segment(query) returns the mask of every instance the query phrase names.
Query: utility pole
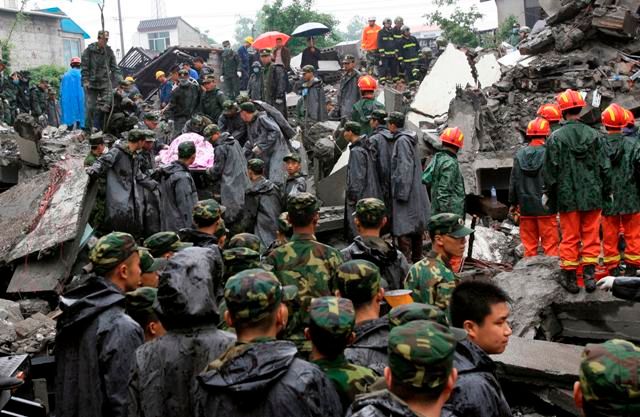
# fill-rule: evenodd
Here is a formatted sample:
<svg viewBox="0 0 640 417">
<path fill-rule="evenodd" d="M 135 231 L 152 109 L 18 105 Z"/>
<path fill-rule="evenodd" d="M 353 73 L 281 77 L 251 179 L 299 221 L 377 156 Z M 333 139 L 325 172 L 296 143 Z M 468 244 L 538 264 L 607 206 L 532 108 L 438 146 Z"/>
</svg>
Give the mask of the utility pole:
<svg viewBox="0 0 640 417">
<path fill-rule="evenodd" d="M 120 35 L 121 51 L 123 58 L 126 53 L 125 49 L 124 48 L 124 41 L 123 26 L 122 22 L 121 5 L 121 1 L 119 0 L 117 2 L 118 12 L 118 16 Z"/>
</svg>

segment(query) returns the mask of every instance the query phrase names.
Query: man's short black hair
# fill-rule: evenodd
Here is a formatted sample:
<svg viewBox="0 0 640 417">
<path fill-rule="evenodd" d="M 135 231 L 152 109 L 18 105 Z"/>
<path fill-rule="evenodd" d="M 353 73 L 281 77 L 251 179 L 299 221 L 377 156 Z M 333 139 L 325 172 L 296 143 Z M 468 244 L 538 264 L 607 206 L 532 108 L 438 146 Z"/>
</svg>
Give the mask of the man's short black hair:
<svg viewBox="0 0 640 417">
<path fill-rule="evenodd" d="M 503 303 L 508 303 L 511 301 L 506 292 L 494 284 L 488 282 L 478 281 L 468 281 L 462 283 L 455 288 L 451 297 L 450 310 L 452 321 L 452 326 L 462 328 L 465 321 L 470 320 L 481 325 L 486 317 L 491 314 L 492 305 Z"/>
<path fill-rule="evenodd" d="M 344 352 L 348 342 L 348 335 L 340 337 L 333 334 L 325 329 L 319 327 L 310 321 L 309 328 L 310 337 L 313 344 L 322 355 L 329 359 L 334 359 Z"/>
<path fill-rule="evenodd" d="M 253 165 L 255 166 L 249 166 L 248 169 L 252 172 L 257 175 L 264 175 L 264 166 L 257 166 Z"/>
<path fill-rule="evenodd" d="M 317 212 L 307 213 L 309 212 L 294 213 L 290 211 L 288 215 L 291 224 L 295 227 L 305 227 L 312 223 L 314 217 Z"/>
<path fill-rule="evenodd" d="M 567 109 L 562 111 L 562 114 L 564 118 L 567 115 L 578 115 L 582 112 L 582 108 L 580 107 L 575 107 L 573 108 Z"/>
<path fill-rule="evenodd" d="M 199 57 L 194 58 L 193 60 L 194 64 L 196 62 L 204 63 L 204 59 L 203 58 L 198 56 Z"/>
<path fill-rule="evenodd" d="M 388 387 L 390 391 L 404 401 L 418 401 L 429 402 L 434 401 L 439 398 L 439 397 L 446 387 L 446 383 L 434 388 L 422 387 L 418 388 L 411 385 L 395 379 L 392 379 L 391 387 Z"/>
</svg>

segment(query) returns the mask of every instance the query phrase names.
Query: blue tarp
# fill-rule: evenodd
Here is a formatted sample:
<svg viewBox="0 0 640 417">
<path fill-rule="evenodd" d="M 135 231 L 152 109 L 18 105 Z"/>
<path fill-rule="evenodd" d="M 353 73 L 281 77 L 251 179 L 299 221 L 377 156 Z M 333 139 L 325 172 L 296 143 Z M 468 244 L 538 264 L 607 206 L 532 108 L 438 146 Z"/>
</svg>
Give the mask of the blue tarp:
<svg viewBox="0 0 640 417">
<path fill-rule="evenodd" d="M 90 35 L 85 32 L 79 25 L 69 18 L 64 18 L 60 20 L 61 30 L 66 33 L 70 33 L 81 34 L 84 39 L 89 39 Z M 67 16 L 60 8 L 56 7 L 51 7 L 53 8 L 42 9 L 38 11 L 54 14 L 62 15 Z"/>
<path fill-rule="evenodd" d="M 68 126 L 72 126 L 76 121 L 83 129 L 85 120 L 84 95 L 84 91 L 82 86 L 80 69 L 72 68 L 63 76 L 60 87 L 60 103 L 62 115 L 62 122 Z"/>
</svg>

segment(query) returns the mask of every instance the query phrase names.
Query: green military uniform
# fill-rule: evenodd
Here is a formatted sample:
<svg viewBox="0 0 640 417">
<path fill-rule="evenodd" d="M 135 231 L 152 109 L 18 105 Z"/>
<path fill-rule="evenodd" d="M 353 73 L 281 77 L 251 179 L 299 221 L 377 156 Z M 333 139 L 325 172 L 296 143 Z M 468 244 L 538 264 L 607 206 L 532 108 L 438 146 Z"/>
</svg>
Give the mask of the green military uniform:
<svg viewBox="0 0 640 417">
<path fill-rule="evenodd" d="M 227 45 L 222 53 L 222 67 L 221 71 L 224 78 L 223 86 L 225 95 L 230 98 L 236 98 L 240 91 L 240 78 L 237 73 L 241 71 L 241 65 L 239 55 Z M 217 121 L 216 117 L 215 121 Z"/>
<path fill-rule="evenodd" d="M 193 243 L 182 242 L 176 232 L 158 232 L 144 240 L 144 245 L 153 257 L 160 257 L 169 252 L 176 252 L 188 247 L 192 247 Z"/>
<path fill-rule="evenodd" d="M 351 116 L 351 120 L 360 124 L 361 128 L 361 134 L 368 136 L 372 133 L 371 127 L 369 123 L 370 117 L 375 110 L 383 110 L 385 109 L 384 105 L 380 103 L 374 98 L 362 98 L 353 105 L 353 111 Z"/>
<path fill-rule="evenodd" d="M 606 416 L 633 416 L 640 415 L 640 397 L 637 392 L 640 384 L 640 348 L 628 341 L 618 339 L 614 339 L 600 344 L 588 344 L 583 351 L 579 373 L 580 387 L 583 396 L 585 410 L 586 406 L 596 414 Z"/>
<path fill-rule="evenodd" d="M 96 181 L 98 186 L 96 197 L 95 204 L 89 218 L 89 224 L 96 230 L 100 232 L 104 225 L 106 210 L 106 178 L 98 178 Z M 91 146 L 96 146 L 104 143 L 104 138 L 103 133 L 99 132 L 89 137 L 89 142 Z M 90 167 L 98 160 L 99 156 L 94 155 L 93 152 L 89 152 L 89 154 L 85 157 L 84 164 L 85 167 Z"/>
<path fill-rule="evenodd" d="M 3 78 L 3 74 L 0 74 L 0 121 L 4 120 L 5 123 L 9 125 L 13 125 L 17 112 L 18 106 L 17 102 L 18 90 L 18 86 L 14 84 L 12 78 Z"/>
<path fill-rule="evenodd" d="M 345 262 L 338 268 L 338 272 L 335 279 L 335 288 L 340 292 L 340 296 L 346 298 L 358 305 L 370 302 L 379 292 L 381 287 L 381 277 L 379 269 L 374 263 L 361 259 L 357 259 Z"/>
<path fill-rule="evenodd" d="M 225 93 L 215 86 L 212 90 L 202 93 L 201 98 L 199 111 L 207 117 L 214 123 L 217 122 L 224 109 L 224 104 L 226 100 Z M 204 82 L 209 82 L 216 78 L 212 75 L 207 75 L 204 80 Z"/>
<path fill-rule="evenodd" d="M 282 212 L 278 218 L 277 223 L 278 232 L 285 236 L 289 236 L 292 230 L 292 227 L 287 218 L 289 212 Z M 265 251 L 263 256 L 267 257 L 274 250 L 282 246 L 288 242 L 286 237 L 282 239 L 277 239 L 273 241 Z"/>
<path fill-rule="evenodd" d="M 325 358 L 313 360 L 325 373 L 329 379 L 333 382 L 345 408 L 352 403 L 357 395 L 367 392 L 370 385 L 375 382 L 377 376 L 371 369 L 348 362 L 343 353 L 333 358 Z M 344 298 L 328 297 L 314 298 L 310 306 L 310 321 L 314 326 L 327 332 L 337 339 L 346 340 L 353 331 L 355 324 L 355 314 L 352 302 Z"/>
<path fill-rule="evenodd" d="M 48 102 L 48 93 L 46 87 L 44 90 L 38 86 L 36 86 L 31 88 L 30 94 L 31 110 L 31 114 L 36 118 L 47 114 Z"/>
<path fill-rule="evenodd" d="M 453 213 L 463 218 L 465 215 L 465 199 L 466 195 L 465 191 L 464 180 L 461 173 L 456 154 L 450 150 L 444 149 L 436 153 L 431 162 L 422 175 L 422 181 L 431 188 L 431 214 L 436 215 L 442 213 Z"/>
<path fill-rule="evenodd" d="M 598 210 L 602 208 L 603 202 L 603 196 L 609 196 L 609 184 L 605 181 L 610 165 L 604 148 L 603 141 L 598 132 L 585 124 L 577 121 L 567 121 L 562 124 L 562 128 L 553 133 L 546 145 L 546 149 L 544 166 L 545 184 L 550 201 L 557 204 L 558 212 L 585 211 Z"/>
<path fill-rule="evenodd" d="M 244 270 L 251 269 L 262 268 L 260 255 L 262 246 L 259 238 L 255 235 L 248 233 L 242 233 L 232 237 L 227 244 L 227 248 L 223 252 L 223 257 L 225 268 L 225 272 L 224 277 L 225 281 L 232 276 Z"/>
<path fill-rule="evenodd" d="M 413 265 L 409 271 L 405 283 L 405 288 L 413 290 L 412 297 L 415 302 L 433 305 L 443 310 L 449 317 L 449 307 L 451 295 L 458 282 L 458 278 L 452 270 L 447 259 L 431 250 L 426 258 Z M 443 234 L 458 238 L 467 236 L 474 231 L 464 226 L 461 218 L 455 214 L 443 213 L 432 217 L 429 226 L 429 234 Z"/>
<path fill-rule="evenodd" d="M 294 234 L 288 243 L 276 249 L 266 258 L 265 262 L 273 267 L 273 271 L 283 285 L 296 285 L 299 290 L 299 295 L 301 302 L 301 309 L 298 313 L 300 325 L 294 329 L 289 329 L 293 335 L 292 339 L 302 340 L 302 333 L 304 326 L 308 321 L 308 315 L 307 311 L 312 298 L 330 295 L 332 291 L 332 281 L 343 259 L 340 252 L 336 249 L 318 242 L 313 235 L 299 234 Z M 320 205 L 316 197 L 308 193 L 301 193 L 290 198 L 288 202 L 288 212 L 292 215 L 299 213 L 313 213 L 318 211 Z"/>
<path fill-rule="evenodd" d="M 605 198 L 603 204 L 603 216 L 609 216 L 622 215 L 636 213 L 640 212 L 640 194 L 638 180 L 636 173 L 637 166 L 640 166 L 640 143 L 634 138 L 630 137 L 626 137 L 619 133 L 607 135 L 605 139 L 605 151 L 609 156 L 611 165 L 607 181 L 610 185 L 613 198 Z"/>
<path fill-rule="evenodd" d="M 96 274 L 101 275 L 109 272 L 121 263 L 128 259 L 132 255 L 138 251 L 138 247 L 133 236 L 127 233 L 117 232 L 113 232 L 104 236 L 97 241 L 95 246 L 90 250 L 89 258 L 93 266 L 93 269 Z"/>
</svg>

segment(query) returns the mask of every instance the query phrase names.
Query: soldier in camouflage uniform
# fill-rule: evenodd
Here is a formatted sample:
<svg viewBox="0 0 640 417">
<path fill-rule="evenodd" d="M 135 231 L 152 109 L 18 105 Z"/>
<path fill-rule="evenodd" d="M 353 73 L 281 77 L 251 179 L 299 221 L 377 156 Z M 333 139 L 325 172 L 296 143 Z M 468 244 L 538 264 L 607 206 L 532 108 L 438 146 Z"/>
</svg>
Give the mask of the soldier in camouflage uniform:
<svg viewBox="0 0 640 417">
<path fill-rule="evenodd" d="M 366 367 L 353 364 L 345 358 L 344 350 L 354 337 L 353 329 L 355 324 L 355 314 L 352 302 L 346 298 L 326 297 L 312 299 L 310 307 L 310 325 L 305 331 L 305 336 L 312 342 L 312 352 L 310 356 L 312 362 L 320 367 L 334 384 L 345 409 L 352 403 L 357 395 L 367 392 L 369 387 L 375 380 L 377 376 L 374 371 Z"/>
<path fill-rule="evenodd" d="M 351 300 L 355 309 L 355 338 L 345 352 L 345 356 L 350 362 L 372 369 L 377 375 L 382 376 L 384 369 L 387 365 L 387 340 L 389 329 L 388 317 L 380 317 L 380 304 L 383 299 L 384 292 L 381 288 L 381 277 L 378 268 L 373 264 L 365 260 L 353 260 L 344 263 L 339 267 L 335 280 L 335 287 L 337 295 Z"/>
<path fill-rule="evenodd" d="M 37 119 L 42 123 L 46 119 L 48 104 L 47 105 L 48 97 L 48 91 L 49 85 L 47 79 L 41 79 L 37 86 L 32 87 L 30 91 L 31 113 L 33 117 Z"/>
<path fill-rule="evenodd" d="M 288 220 L 288 212 L 282 212 L 278 218 L 277 223 L 276 239 L 269 246 L 265 251 L 264 254 L 265 257 L 269 256 L 273 250 L 282 246 L 287 243 L 293 234 L 293 230 L 291 225 Z"/>
<path fill-rule="evenodd" d="M 156 142 L 154 149 L 156 154 L 170 144 L 172 131 L 168 123 L 164 121 L 160 121 L 160 117 L 155 113 L 145 113 L 142 118 L 142 119 L 138 124 L 138 129 L 147 129 L 155 132 Z"/>
<path fill-rule="evenodd" d="M 243 147 L 247 139 L 247 126 L 240 116 L 240 110 L 238 104 L 232 100 L 228 100 L 223 103 L 223 111 L 219 118 L 216 122 L 221 132 L 225 132 L 237 140 L 240 146 Z"/>
<path fill-rule="evenodd" d="M 640 348 L 628 341 L 618 339 L 614 339 L 600 344 L 588 344 L 583 351 L 579 374 L 579 381 L 574 384 L 574 396 L 577 407 L 583 411 L 585 417 L 614 416 L 635 416 L 640 415 L 640 399 L 637 388 L 640 384 Z"/>
<path fill-rule="evenodd" d="M 141 273 L 138 247 L 133 237 L 127 233 L 114 232 L 100 238 L 90 252 L 89 258 L 93 266 L 94 275 L 83 284 L 65 293 L 61 303 L 62 314 L 57 321 L 55 351 L 57 381 L 56 388 L 56 416 L 71 417 L 80 415 L 102 417 L 127 416 L 127 397 L 129 377 L 135 358 L 135 351 L 143 342 L 143 331 L 135 321 L 125 313 L 125 292 L 134 291 L 139 287 Z"/>
<path fill-rule="evenodd" d="M 381 238 L 382 231 L 387 223 L 385 204 L 381 200 L 374 198 L 365 198 L 356 203 L 354 219 L 358 235 L 350 245 L 341 251 L 345 260 L 358 259 L 363 259 L 373 263 L 379 268 L 383 281 L 382 286 L 386 289 L 393 290 L 403 288 L 403 282 L 409 270 L 409 265 L 404 255 L 392 244 Z"/>
<path fill-rule="evenodd" d="M 298 353 L 293 343 L 276 339 L 276 335 L 286 326 L 288 311 L 282 300 L 282 288 L 274 274 L 260 269 L 251 269 L 239 273 L 226 282 L 224 294 L 227 310 L 224 315 L 228 325 L 235 328 L 238 341 L 216 360 L 210 363 L 206 370 L 199 376 L 194 417 L 202 417 L 216 415 L 231 417 L 285 415 L 306 417 L 319 416 L 341 416 L 342 410 L 339 397 L 331 383 L 319 368 L 295 357 Z"/>
<path fill-rule="evenodd" d="M 134 291 L 125 294 L 126 300 L 126 311 L 129 316 L 140 325 L 144 332 L 144 339 L 145 343 L 153 340 L 164 335 L 166 331 L 158 317 L 157 310 L 159 306 L 157 299 L 157 288 L 141 287 Z"/>
<path fill-rule="evenodd" d="M 141 270 L 141 287 L 145 287 L 158 288 L 159 274 L 163 270 L 166 265 L 166 259 L 155 259 L 146 248 L 139 250 Z"/>
<path fill-rule="evenodd" d="M 428 227 L 429 234 L 433 247 L 426 257 L 412 266 L 406 278 L 405 288 L 413 290 L 412 296 L 415 302 L 430 304 L 442 309 L 449 315 L 449 306 L 451 294 L 459 280 L 449 265 L 449 260 L 454 256 L 462 257 L 466 242 L 466 237 L 473 233 L 472 229 L 465 227 L 462 220 L 458 215 L 450 213 L 443 213 L 432 217 Z"/>
<path fill-rule="evenodd" d="M 177 252 L 186 248 L 194 246 L 192 243 L 182 242 L 179 237 L 175 232 L 159 232 L 144 240 L 144 245 L 149 251 L 154 258 L 160 258 L 169 259 Z"/>
<path fill-rule="evenodd" d="M 217 88 L 215 76 L 213 75 L 206 75 L 203 81 L 201 81 L 204 88 L 204 92 L 201 95 L 200 99 L 199 112 L 209 118 L 213 123 L 217 122 L 223 110 L 223 105 L 226 100 L 225 94 L 221 90 Z"/>
<path fill-rule="evenodd" d="M 375 110 L 385 110 L 384 104 L 379 103 L 375 98 L 375 91 L 377 87 L 377 84 L 374 79 L 369 76 L 362 76 L 358 83 L 362 98 L 353 105 L 353 110 L 351 116 L 351 120 L 360 124 L 361 128 L 361 133 L 367 136 L 369 136 L 372 132 L 369 122 L 369 118 Z M 370 77 L 372 81 L 363 84 L 362 79 L 366 77 Z"/>
<path fill-rule="evenodd" d="M 178 233 L 182 242 L 191 242 L 195 247 L 218 248 L 218 239 L 216 236 L 217 231 L 225 228 L 222 218 L 226 208 L 213 199 L 208 199 L 197 202 L 192 211 L 193 221 L 197 229 L 189 228 L 181 229 Z"/>
<path fill-rule="evenodd" d="M 89 218 L 89 224 L 99 233 L 103 232 L 106 209 L 106 178 L 98 178 L 96 182 L 98 188 L 94 207 Z M 105 151 L 104 136 L 102 132 L 98 132 L 89 138 L 89 143 L 91 147 L 90 153 L 86 157 L 84 161 L 84 167 L 91 167 Z"/>
<path fill-rule="evenodd" d="M 319 209 L 321 204 L 316 197 L 308 193 L 302 193 L 289 199 L 287 207 L 289 221 L 293 228 L 293 235 L 290 242 L 276 249 L 265 259 L 265 263 L 270 264 L 273 268 L 275 274 L 283 285 L 294 285 L 298 286 L 301 305 L 301 309 L 296 314 L 300 319 L 298 328 L 291 329 L 291 339 L 299 342 L 303 341 L 303 329 L 309 323 L 307 311 L 312 298 L 332 295 L 332 282 L 343 259 L 339 251 L 332 247 L 317 242 L 314 235 L 319 219 Z"/>
<path fill-rule="evenodd" d="M 229 241 L 227 247 L 223 252 L 223 256 L 225 267 L 225 273 L 224 277 L 225 283 L 228 278 L 240 272 L 248 269 L 263 268 L 260 261 L 262 244 L 259 238 L 255 235 L 248 233 L 243 233 L 233 236 Z"/>
<path fill-rule="evenodd" d="M 151 130 L 147 129 L 142 129 L 140 134 L 144 137 L 143 145 L 138 155 L 140 158 L 140 168 L 143 173 L 150 175 L 155 170 L 156 166 L 155 158 L 156 154 L 154 150 L 156 141 L 155 133 Z"/>
<path fill-rule="evenodd" d="M 18 109 L 19 77 L 15 71 L 9 78 L 4 78 L 2 74 L 2 70 L 0 70 L 0 121 L 4 118 L 4 122 L 9 125 L 13 125 L 14 122 L 17 115 Z M 0 69 L 2 66 L 0 58 Z M 4 112 L 2 109 L 4 105 Z"/>
<path fill-rule="evenodd" d="M 226 246 L 226 241 L 227 239 L 230 235 L 230 231 L 226 226 L 224 220 L 225 219 L 221 219 L 219 228 L 218 228 L 214 234 L 218 241 L 218 246 L 222 251 Z"/>
<path fill-rule="evenodd" d="M 290 153 L 283 158 L 286 169 L 288 175 L 284 186 L 283 195 L 283 206 L 286 206 L 286 202 L 288 198 L 297 194 L 307 191 L 306 176 L 301 171 L 301 158 L 299 154 L 294 152 L 295 153 Z"/>
<path fill-rule="evenodd" d="M 447 327 L 431 321 L 417 320 L 393 328 L 389 335 L 389 366 L 385 371 L 385 378 L 388 389 L 361 396 L 353 403 L 347 415 L 354 417 L 400 417 L 441 416 L 442 406 L 451 393 L 456 382 L 457 372 L 453 365 L 456 343 L 455 337 Z"/>
</svg>

